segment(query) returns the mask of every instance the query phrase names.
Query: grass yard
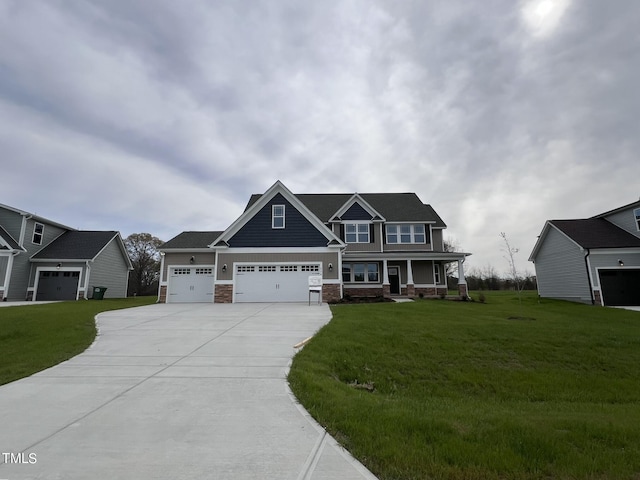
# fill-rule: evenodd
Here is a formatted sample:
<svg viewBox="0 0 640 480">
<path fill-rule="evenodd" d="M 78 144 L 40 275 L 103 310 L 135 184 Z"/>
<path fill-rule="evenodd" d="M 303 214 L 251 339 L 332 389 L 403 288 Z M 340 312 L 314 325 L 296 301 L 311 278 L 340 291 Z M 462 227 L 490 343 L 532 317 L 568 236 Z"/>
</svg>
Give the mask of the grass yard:
<svg viewBox="0 0 640 480">
<path fill-rule="evenodd" d="M 521 306 L 514 292 L 485 292 L 486 304 L 428 300 L 399 304 L 338 305 L 332 308 L 334 317 L 295 358 L 288 379 L 301 404 L 343 445 L 381 479 L 558 479 L 640 479 L 640 313 L 564 302 L 538 299 L 534 293 L 525 293 Z"/>
<path fill-rule="evenodd" d="M 157 297 L 139 297 L 124 299 L 107 299 L 99 301 L 78 301 L 0 308 L 0 385 L 25 377 L 66 360 L 84 351 L 94 340 L 96 333 L 94 317 L 100 312 L 152 304 L 156 301 Z"/>
</svg>

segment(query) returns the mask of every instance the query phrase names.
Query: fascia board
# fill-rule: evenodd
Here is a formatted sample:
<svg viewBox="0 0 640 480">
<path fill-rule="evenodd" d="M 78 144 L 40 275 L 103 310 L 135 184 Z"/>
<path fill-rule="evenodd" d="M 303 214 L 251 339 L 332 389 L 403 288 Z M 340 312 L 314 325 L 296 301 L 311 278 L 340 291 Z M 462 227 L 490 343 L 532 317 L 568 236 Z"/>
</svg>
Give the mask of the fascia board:
<svg viewBox="0 0 640 480">
<path fill-rule="evenodd" d="M 187 253 L 191 252 L 204 253 L 213 253 L 212 249 L 221 247 L 195 247 L 193 248 L 177 248 L 159 249 L 158 252 L 169 253 Z"/>
</svg>

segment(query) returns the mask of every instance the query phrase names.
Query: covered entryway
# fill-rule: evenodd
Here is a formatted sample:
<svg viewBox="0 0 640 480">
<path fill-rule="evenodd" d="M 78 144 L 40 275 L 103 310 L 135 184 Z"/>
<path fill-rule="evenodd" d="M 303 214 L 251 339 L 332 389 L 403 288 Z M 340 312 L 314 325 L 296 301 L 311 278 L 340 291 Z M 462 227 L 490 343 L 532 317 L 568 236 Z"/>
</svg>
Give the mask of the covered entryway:
<svg viewBox="0 0 640 480">
<path fill-rule="evenodd" d="M 214 281 L 214 266 L 199 266 L 197 267 L 170 267 L 170 273 L 168 285 L 168 293 L 167 302 L 172 303 L 209 303 L 213 302 Z"/>
<path fill-rule="evenodd" d="M 309 294 L 309 276 L 320 274 L 320 264 L 257 264 L 253 265 L 237 264 L 235 274 L 235 302 L 241 303 L 246 302 L 307 302 Z"/>
<path fill-rule="evenodd" d="M 640 269 L 611 269 L 603 270 L 599 270 L 600 286 L 604 304 L 608 306 L 640 306 Z"/>
<path fill-rule="evenodd" d="M 78 297 L 78 286 L 80 275 L 80 271 L 40 271 L 39 276 L 35 300 L 40 301 L 49 301 L 76 300 Z"/>
</svg>

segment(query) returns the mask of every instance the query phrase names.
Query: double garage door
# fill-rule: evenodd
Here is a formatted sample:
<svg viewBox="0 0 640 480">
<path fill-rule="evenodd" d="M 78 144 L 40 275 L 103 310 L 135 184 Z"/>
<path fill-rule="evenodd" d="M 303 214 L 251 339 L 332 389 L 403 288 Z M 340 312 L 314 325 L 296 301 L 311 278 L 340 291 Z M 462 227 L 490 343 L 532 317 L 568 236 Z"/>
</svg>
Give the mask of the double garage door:
<svg viewBox="0 0 640 480">
<path fill-rule="evenodd" d="M 170 267 L 170 271 L 167 301 L 171 303 L 204 303 L 213 301 L 214 281 L 214 266 L 199 267 Z"/>
<path fill-rule="evenodd" d="M 309 297 L 309 277 L 319 275 L 320 269 L 320 264 L 277 264 L 235 265 L 235 302 L 307 302 Z"/>
<path fill-rule="evenodd" d="M 600 270 L 599 273 L 601 290 L 605 306 L 640 306 L 640 269 L 612 269 L 610 270 Z"/>
</svg>

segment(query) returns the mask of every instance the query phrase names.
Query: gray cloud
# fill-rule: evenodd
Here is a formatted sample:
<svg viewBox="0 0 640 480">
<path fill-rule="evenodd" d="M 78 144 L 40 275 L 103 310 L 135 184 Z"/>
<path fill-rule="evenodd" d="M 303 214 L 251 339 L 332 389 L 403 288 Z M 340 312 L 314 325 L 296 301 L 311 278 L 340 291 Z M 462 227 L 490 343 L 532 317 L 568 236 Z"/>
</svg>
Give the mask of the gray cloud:
<svg viewBox="0 0 640 480">
<path fill-rule="evenodd" d="M 135 2 L 3 2 L 0 8 L 0 144 L 3 188 L 0 201 L 83 228 L 118 228 L 125 234 L 145 230 L 167 239 L 185 229 L 223 229 L 240 214 L 250 194 L 262 192 L 278 178 L 295 192 L 344 191 L 415 191 L 438 210 L 463 248 L 474 253 L 470 265 L 504 268 L 498 233 L 504 230 L 522 251 L 522 267 L 545 219 L 589 216 L 632 201 L 638 197 L 639 152 L 637 83 L 640 9 L 634 2 L 555 2 L 566 7 L 546 14 L 542 2 L 395 2 L 365 0 L 345 2 L 234 2 L 230 3 L 149 1 Z"/>
</svg>

